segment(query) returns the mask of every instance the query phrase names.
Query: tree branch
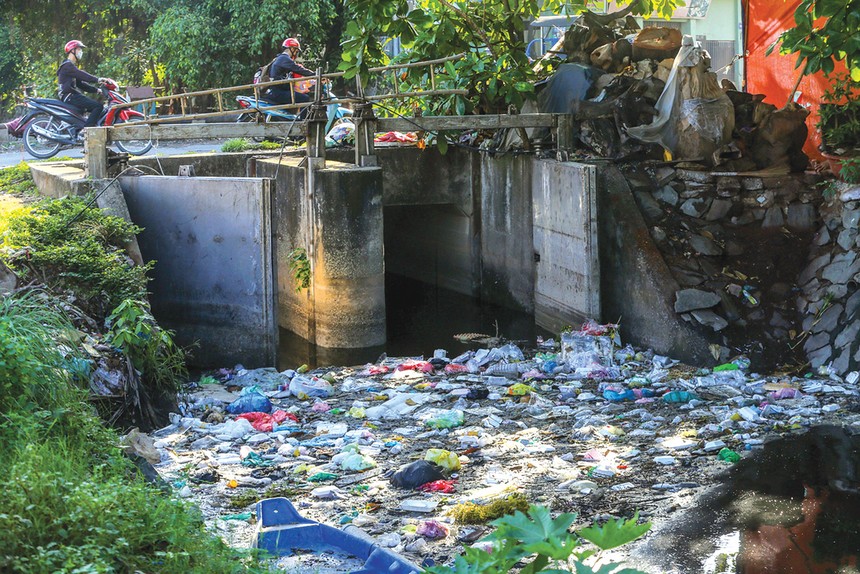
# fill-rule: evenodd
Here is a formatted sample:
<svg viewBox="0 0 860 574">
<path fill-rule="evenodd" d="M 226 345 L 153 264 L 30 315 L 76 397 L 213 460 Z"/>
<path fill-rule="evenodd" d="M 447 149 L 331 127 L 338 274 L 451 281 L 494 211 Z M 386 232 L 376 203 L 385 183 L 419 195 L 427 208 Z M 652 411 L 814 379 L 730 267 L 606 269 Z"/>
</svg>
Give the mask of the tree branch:
<svg viewBox="0 0 860 574">
<path fill-rule="evenodd" d="M 441 4 L 449 9 L 462 18 L 473 31 L 486 45 L 491 54 L 494 58 L 498 58 L 498 57 L 493 48 L 493 44 L 490 39 L 482 29 L 477 24 L 469 14 L 452 4 L 446 0 L 438 0 Z"/>
</svg>

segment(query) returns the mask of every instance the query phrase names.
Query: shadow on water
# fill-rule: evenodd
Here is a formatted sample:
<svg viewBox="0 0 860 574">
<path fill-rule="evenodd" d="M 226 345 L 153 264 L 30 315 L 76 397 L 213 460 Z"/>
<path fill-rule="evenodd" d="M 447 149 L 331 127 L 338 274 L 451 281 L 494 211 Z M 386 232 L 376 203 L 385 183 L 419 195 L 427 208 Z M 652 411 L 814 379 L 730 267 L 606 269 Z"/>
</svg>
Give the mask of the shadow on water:
<svg viewBox="0 0 860 574">
<path fill-rule="evenodd" d="M 386 280 L 387 339 L 385 346 L 360 349 L 336 349 L 316 347 L 300 337 L 284 329 L 280 330 L 279 369 L 293 368 L 306 362 L 310 367 L 360 365 L 376 361 L 384 352 L 389 356 L 418 356 L 431 357 L 435 349 L 446 349 L 450 358 L 477 346 L 458 342 L 452 336 L 462 333 L 481 333 L 495 337 L 497 323 L 499 336 L 533 347 L 537 335 L 552 337 L 551 333 L 535 325 L 533 315 L 495 305 L 486 304 L 475 298 L 433 285 L 388 273 Z"/>
<path fill-rule="evenodd" d="M 738 463 L 725 473 L 722 484 L 701 496 L 690 510 L 685 511 L 658 530 L 636 551 L 636 558 L 649 562 L 656 568 L 650 571 L 687 573 L 714 572 L 713 566 L 719 540 L 735 539 L 734 548 L 728 551 L 728 569 L 718 571 L 750 574 L 856 573 L 860 551 L 860 436 L 854 436 L 842 427 L 822 426 L 812 428 L 806 434 L 789 436 L 766 444 L 765 448 Z"/>
</svg>

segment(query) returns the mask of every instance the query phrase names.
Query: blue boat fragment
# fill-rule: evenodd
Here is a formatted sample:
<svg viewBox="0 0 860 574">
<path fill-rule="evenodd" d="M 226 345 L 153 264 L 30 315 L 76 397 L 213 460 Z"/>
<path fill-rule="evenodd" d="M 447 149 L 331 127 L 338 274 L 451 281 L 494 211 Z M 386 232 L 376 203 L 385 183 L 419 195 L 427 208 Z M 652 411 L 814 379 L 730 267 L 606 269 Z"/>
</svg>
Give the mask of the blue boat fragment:
<svg viewBox="0 0 860 574">
<path fill-rule="evenodd" d="M 257 524 L 257 533 L 254 543 L 255 547 L 266 551 L 275 556 L 284 556 L 292 554 L 296 550 L 319 552 L 337 552 L 347 554 L 365 562 L 362 570 L 354 570 L 352 574 L 420 574 L 423 569 L 411 563 L 401 556 L 387 549 L 380 547 L 374 539 L 355 526 L 348 525 L 343 530 L 302 517 L 287 498 L 272 498 L 259 501 L 256 506 Z"/>
</svg>

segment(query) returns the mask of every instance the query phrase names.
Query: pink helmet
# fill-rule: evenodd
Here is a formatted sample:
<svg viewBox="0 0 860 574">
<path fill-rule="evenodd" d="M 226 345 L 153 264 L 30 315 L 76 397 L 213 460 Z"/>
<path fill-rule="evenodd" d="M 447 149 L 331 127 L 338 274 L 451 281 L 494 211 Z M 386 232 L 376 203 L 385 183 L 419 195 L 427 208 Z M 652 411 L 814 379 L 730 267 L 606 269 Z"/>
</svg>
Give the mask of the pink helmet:
<svg viewBox="0 0 860 574">
<path fill-rule="evenodd" d="M 295 48 L 301 51 L 301 46 L 299 40 L 295 38 L 291 37 L 286 39 L 285 39 L 281 46 L 284 48 Z"/>
<path fill-rule="evenodd" d="M 87 48 L 81 41 L 77 40 L 71 40 L 66 43 L 65 48 L 65 53 L 67 54 L 72 51 L 78 48 Z"/>
</svg>

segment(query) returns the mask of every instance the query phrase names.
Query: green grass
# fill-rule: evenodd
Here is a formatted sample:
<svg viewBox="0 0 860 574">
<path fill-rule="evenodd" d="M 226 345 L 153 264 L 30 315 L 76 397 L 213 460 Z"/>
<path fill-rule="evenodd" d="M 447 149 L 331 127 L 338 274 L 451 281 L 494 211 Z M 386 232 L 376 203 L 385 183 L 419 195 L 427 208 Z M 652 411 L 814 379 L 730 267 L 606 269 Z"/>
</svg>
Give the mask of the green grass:
<svg viewBox="0 0 860 574">
<path fill-rule="evenodd" d="M 14 573 L 72 572 L 77 573 L 127 572 L 194 573 L 259 571 L 252 557 L 229 548 L 205 530 L 198 512 L 181 500 L 165 495 L 142 479 L 132 464 L 119 452 L 117 434 L 103 426 L 88 405 L 86 385 L 73 379 L 70 361 L 81 356 L 69 335 L 72 327 L 66 318 L 39 294 L 8 297 L 0 303 L 0 466 L 3 470 L 4 496 L 0 498 L 0 571 Z"/>
<path fill-rule="evenodd" d="M 273 141 L 268 141 L 268 140 L 256 143 L 243 138 L 236 138 L 228 140 L 222 145 L 221 150 L 222 152 L 229 153 L 241 152 L 255 150 L 266 150 L 273 151 L 280 150 L 283 146 L 283 142 Z"/>
<path fill-rule="evenodd" d="M 38 193 L 27 163 L 22 161 L 15 166 L 0 169 L 0 194 L 5 193 L 19 195 L 35 195 Z"/>
</svg>

